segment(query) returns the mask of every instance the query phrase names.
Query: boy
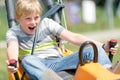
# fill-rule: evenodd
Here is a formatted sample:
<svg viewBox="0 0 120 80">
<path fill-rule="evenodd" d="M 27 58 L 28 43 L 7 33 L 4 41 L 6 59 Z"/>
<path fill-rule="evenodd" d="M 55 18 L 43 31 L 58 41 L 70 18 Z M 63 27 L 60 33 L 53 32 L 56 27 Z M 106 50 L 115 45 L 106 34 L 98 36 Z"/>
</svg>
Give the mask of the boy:
<svg viewBox="0 0 120 80">
<path fill-rule="evenodd" d="M 106 53 L 105 52 L 111 51 L 113 54 L 116 53 L 118 45 L 113 48 L 109 49 L 109 46 L 108 41 L 105 45 L 103 50 L 102 46 L 103 44 L 94 40 L 88 38 L 82 35 L 71 32 L 65 29 L 60 25 L 51 19 L 45 18 L 42 20 L 40 25 L 38 25 L 40 21 L 42 12 L 42 9 L 40 4 L 38 0 L 17 0 L 15 7 L 15 9 L 16 19 L 19 24 L 20 25 L 14 26 L 10 29 L 8 31 L 6 35 L 7 39 L 7 50 L 8 60 L 12 59 L 16 59 L 14 60 L 18 61 L 18 56 L 21 57 L 25 56 L 24 57 L 22 60 L 22 64 L 24 69 L 27 74 L 31 76 L 34 80 L 43 80 L 43 77 L 44 73 L 48 68 L 53 70 L 56 72 L 67 69 L 72 68 L 76 68 L 79 61 L 78 52 L 74 53 L 71 55 L 66 57 L 62 57 L 59 51 L 55 41 L 56 37 L 54 36 L 56 36 L 69 42 L 79 46 L 82 43 L 89 40 L 89 41 L 93 41 L 98 47 L 98 61 L 101 65 L 105 66 L 107 65 L 111 65 L 111 63 Z M 86 59 L 93 59 L 93 51 L 91 47 L 87 47 L 86 49 L 85 47 L 83 58 Z M 35 46 L 34 55 L 30 55 L 33 43 L 35 31 L 37 29 L 39 29 L 39 32 L 38 32 Z M 18 64 L 16 69 L 15 67 L 9 66 L 9 62 L 7 60 L 7 67 L 9 72 L 14 73 L 16 72 L 19 66 Z"/>
</svg>

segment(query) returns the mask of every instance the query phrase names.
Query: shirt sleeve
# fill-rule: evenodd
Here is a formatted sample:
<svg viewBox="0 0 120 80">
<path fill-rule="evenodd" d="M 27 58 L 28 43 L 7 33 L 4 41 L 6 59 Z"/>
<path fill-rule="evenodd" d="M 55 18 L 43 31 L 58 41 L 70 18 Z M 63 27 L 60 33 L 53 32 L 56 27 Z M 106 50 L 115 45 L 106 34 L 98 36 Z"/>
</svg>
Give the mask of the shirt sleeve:
<svg viewBox="0 0 120 80">
<path fill-rule="evenodd" d="M 49 18 L 45 19 L 47 20 L 47 24 L 51 33 L 57 36 L 61 35 L 60 34 L 65 28 L 58 23 L 51 19 L 47 19 Z"/>
<path fill-rule="evenodd" d="M 9 29 L 6 34 L 6 41 L 7 45 L 10 41 L 17 41 L 18 42 L 17 36 L 13 30 Z"/>
</svg>

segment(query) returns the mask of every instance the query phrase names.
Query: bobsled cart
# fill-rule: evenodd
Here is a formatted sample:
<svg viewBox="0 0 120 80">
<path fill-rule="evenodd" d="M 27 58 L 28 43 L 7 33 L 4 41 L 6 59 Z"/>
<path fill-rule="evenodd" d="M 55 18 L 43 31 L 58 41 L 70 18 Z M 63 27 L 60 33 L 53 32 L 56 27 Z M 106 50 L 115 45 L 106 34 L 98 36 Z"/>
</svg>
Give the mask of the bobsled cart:
<svg viewBox="0 0 120 80">
<path fill-rule="evenodd" d="M 80 63 L 82 64 L 78 64 L 78 68 L 76 70 L 74 69 L 67 70 L 59 72 L 56 73 L 64 79 L 62 80 L 120 80 L 120 74 L 116 74 L 111 72 L 106 69 L 105 69 L 97 62 L 98 54 L 97 48 L 95 44 L 94 43 L 90 41 L 87 41 L 81 45 L 79 49 L 79 53 Z M 44 11 L 44 15 L 42 16 L 42 20 L 44 17 L 48 17 L 51 18 L 60 24 L 62 24 L 61 21 L 61 17 L 64 16 L 63 7 L 64 9 L 64 5 L 62 1 L 63 0 L 61 0 L 57 2 L 52 1 L 54 0 L 40 0 L 40 3 L 41 1 L 43 7 L 44 7 L 46 11 Z M 9 28 L 10 28 L 17 25 L 18 24 L 15 19 L 14 7 L 16 0 L 5 0 L 7 15 Z M 20 65 L 18 70 L 19 71 L 13 74 L 10 73 L 9 76 L 9 80 L 33 80 L 27 76 L 23 69 L 21 64 L 21 60 L 19 60 Z M 82 52 L 85 46 L 88 46 L 86 45 L 91 45 L 93 47 L 94 53 L 94 57 L 93 61 L 87 61 L 88 63 L 82 59 Z M 56 42 L 58 43 L 58 47 L 63 54 L 63 58 L 65 56 L 71 55 L 70 54 L 73 52 L 65 48 L 63 53 L 62 50 L 64 48 L 60 46 L 62 46 L 61 39 L 60 39 L 56 37 L 58 39 L 56 39 L 57 41 Z M 32 55 L 34 51 L 34 47 L 36 42 L 35 43 L 36 36 L 34 39 L 31 55 Z M 11 60 L 11 63 L 15 63 L 14 60 Z M 112 57 L 112 55 L 110 55 L 110 60 Z M 12 66 L 15 66 L 15 64 L 12 64 Z M 37 33 L 37 32 L 36 30 L 35 37 Z M 64 20 L 65 23 L 65 18 Z M 65 25 L 66 27 L 66 22 Z M 66 17 L 62 17 L 64 18 Z"/>
</svg>

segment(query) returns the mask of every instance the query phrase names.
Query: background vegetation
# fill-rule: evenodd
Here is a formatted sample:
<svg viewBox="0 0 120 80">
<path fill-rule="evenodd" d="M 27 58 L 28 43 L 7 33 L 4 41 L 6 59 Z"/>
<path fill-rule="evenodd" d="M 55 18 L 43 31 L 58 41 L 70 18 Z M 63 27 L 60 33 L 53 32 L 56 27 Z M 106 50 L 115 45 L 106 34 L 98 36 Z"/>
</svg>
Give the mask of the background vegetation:
<svg viewBox="0 0 120 80">
<path fill-rule="evenodd" d="M 0 41 L 5 40 L 5 35 L 7 28 L 8 30 L 7 17 L 6 10 L 4 6 L 0 6 Z"/>
</svg>

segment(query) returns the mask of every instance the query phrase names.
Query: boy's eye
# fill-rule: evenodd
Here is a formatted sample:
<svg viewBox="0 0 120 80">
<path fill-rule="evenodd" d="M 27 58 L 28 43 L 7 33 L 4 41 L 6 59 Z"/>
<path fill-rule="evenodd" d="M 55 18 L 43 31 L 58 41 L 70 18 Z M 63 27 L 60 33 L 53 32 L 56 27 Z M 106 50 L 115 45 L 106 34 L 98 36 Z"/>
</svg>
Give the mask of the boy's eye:
<svg viewBox="0 0 120 80">
<path fill-rule="evenodd" d="M 36 20 L 40 17 L 38 16 L 36 16 L 35 19 Z"/>
<path fill-rule="evenodd" d="M 30 20 L 30 18 L 26 18 L 26 20 Z"/>
</svg>

